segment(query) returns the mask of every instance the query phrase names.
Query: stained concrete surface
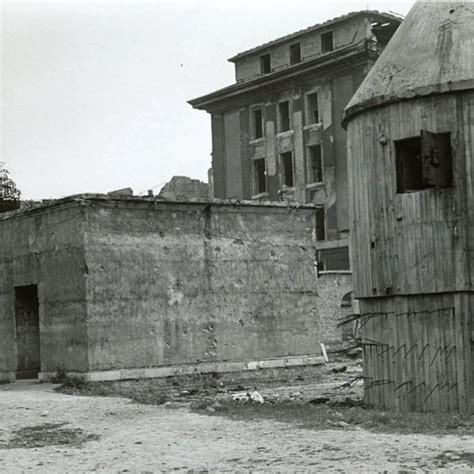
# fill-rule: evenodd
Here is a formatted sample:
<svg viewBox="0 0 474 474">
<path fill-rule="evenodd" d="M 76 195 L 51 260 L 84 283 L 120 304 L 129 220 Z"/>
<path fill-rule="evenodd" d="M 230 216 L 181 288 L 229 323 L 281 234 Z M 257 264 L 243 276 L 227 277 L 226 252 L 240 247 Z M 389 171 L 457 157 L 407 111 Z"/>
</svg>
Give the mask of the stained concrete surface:
<svg viewBox="0 0 474 474">
<path fill-rule="evenodd" d="M 71 396 L 53 392 L 53 385 L 28 382 L 18 382 L 0 386 L 0 445 L 11 437 L 14 431 L 24 427 L 50 423 L 65 423 L 67 427 L 99 436 L 98 440 L 85 443 L 82 447 L 66 446 L 50 446 L 42 448 L 0 449 L 0 472 L 83 472 L 94 471 L 133 472 L 171 470 L 186 471 L 190 469 L 228 471 L 247 470 L 272 471 L 338 471 L 352 472 L 372 470 L 431 470 L 441 467 L 450 472 L 468 471 L 469 467 L 460 456 L 446 457 L 441 466 L 438 456 L 443 453 L 465 453 L 473 451 L 474 436 L 401 435 L 373 433 L 362 430 L 331 430 L 321 431 L 296 428 L 292 425 L 266 420 L 255 422 L 234 421 L 224 418 L 193 413 L 185 406 L 176 408 L 135 404 L 126 399 Z"/>
<path fill-rule="evenodd" d="M 334 333 L 343 292 L 335 300 L 319 296 L 318 280 L 315 268 L 315 207 L 298 205 L 206 202 L 172 202 L 153 198 L 91 195 L 84 195 L 61 199 L 0 218 L 0 240 L 6 242 L 0 249 L 0 380 L 11 380 L 17 367 L 14 331 L 15 315 L 14 289 L 19 286 L 38 285 L 41 374 L 46 378 L 59 372 L 84 374 L 187 364 L 205 364 L 215 362 L 244 362 L 319 354 L 319 342 L 330 343 L 326 335 Z M 329 289 L 338 284 L 336 276 Z"/>
</svg>

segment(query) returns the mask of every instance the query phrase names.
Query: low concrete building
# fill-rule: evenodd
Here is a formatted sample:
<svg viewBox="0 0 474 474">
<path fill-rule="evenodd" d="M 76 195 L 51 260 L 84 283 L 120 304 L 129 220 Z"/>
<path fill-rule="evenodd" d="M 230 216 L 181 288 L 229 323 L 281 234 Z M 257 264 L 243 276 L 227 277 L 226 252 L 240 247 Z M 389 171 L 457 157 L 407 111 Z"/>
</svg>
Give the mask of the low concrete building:
<svg viewBox="0 0 474 474">
<path fill-rule="evenodd" d="M 86 380 L 109 380 L 215 371 L 223 372 L 321 363 L 320 343 L 330 339 L 334 320 L 328 325 L 324 294 L 330 293 L 342 301 L 346 288 L 339 286 L 331 291 L 331 279 L 318 278 L 315 263 L 316 209 L 311 205 L 296 206 L 273 203 L 174 202 L 142 197 L 82 195 L 49 202 L 38 206 L 3 214 L 0 220 L 0 381 L 35 376 L 46 379 L 59 372 L 79 376 Z"/>
</svg>

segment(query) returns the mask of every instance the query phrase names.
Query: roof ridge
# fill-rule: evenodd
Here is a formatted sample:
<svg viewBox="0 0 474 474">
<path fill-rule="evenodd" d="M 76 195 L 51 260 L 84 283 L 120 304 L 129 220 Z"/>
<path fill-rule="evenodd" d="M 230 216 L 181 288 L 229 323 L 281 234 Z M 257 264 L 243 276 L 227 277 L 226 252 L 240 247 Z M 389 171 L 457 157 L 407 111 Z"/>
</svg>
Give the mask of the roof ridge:
<svg viewBox="0 0 474 474">
<path fill-rule="evenodd" d="M 403 19 L 402 15 L 397 16 L 394 12 L 383 12 L 376 10 L 359 10 L 351 12 L 345 14 L 308 27 L 261 44 L 239 53 L 228 59 L 229 62 L 233 62 L 237 59 L 247 56 L 261 50 L 288 40 L 294 38 L 301 36 L 336 23 L 350 19 L 360 15 L 379 15 L 399 21 Z"/>
</svg>

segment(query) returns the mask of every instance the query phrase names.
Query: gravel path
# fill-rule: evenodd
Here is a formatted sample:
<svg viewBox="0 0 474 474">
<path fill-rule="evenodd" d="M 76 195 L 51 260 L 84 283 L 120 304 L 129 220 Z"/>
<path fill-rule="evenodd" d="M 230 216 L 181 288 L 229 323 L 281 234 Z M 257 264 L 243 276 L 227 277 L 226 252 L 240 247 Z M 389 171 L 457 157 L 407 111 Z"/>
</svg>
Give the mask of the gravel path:
<svg viewBox="0 0 474 474">
<path fill-rule="evenodd" d="M 15 472 L 31 470 L 35 472 L 110 471 L 114 472 L 127 471 L 209 470 L 228 471 L 246 470 L 269 471 L 381 471 L 446 469 L 452 472 L 474 472 L 474 437 L 376 434 L 361 430 L 303 430 L 290 425 L 266 420 L 255 422 L 234 421 L 223 417 L 193 414 L 186 407 L 141 405 L 119 398 L 80 397 L 54 393 L 52 385 L 29 382 L 0 385 L 0 472 Z M 39 448 L 11 448 L 8 444 L 17 429 L 48 423 L 53 424 L 66 423 L 62 428 L 79 429 L 99 437 L 79 445 L 48 446 Z"/>
</svg>

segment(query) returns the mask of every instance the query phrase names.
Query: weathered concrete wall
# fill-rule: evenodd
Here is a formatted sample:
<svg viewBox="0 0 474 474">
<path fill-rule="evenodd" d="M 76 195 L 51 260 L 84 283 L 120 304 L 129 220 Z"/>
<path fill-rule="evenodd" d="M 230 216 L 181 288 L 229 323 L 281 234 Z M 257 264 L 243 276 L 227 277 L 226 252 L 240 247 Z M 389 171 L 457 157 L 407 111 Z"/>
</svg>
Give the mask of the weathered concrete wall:
<svg viewBox="0 0 474 474">
<path fill-rule="evenodd" d="M 258 360 L 266 358 L 319 353 L 320 325 L 315 287 L 313 236 L 314 226 L 314 209 L 299 209 L 267 206 L 232 206 L 126 201 L 108 203 L 99 201 L 89 203 L 86 211 L 85 240 L 88 271 L 87 280 L 89 355 L 90 371 L 218 361 Z"/>
<path fill-rule="evenodd" d="M 71 198 L 34 209 L 7 215 L 0 220 L 0 362 L 0 378 L 9 380 L 16 369 L 15 318 L 15 286 L 38 285 L 41 359 L 41 371 L 46 377 L 61 369 L 71 373 L 110 374 L 113 379 L 131 375 L 111 372 L 118 370 L 186 366 L 193 371 L 189 364 L 200 364 L 213 371 L 214 364 L 229 364 L 230 370 L 238 370 L 242 362 L 277 368 L 273 362 L 251 362 L 280 359 L 290 366 L 317 362 L 320 342 L 337 343 L 341 340 L 340 331 L 335 328 L 343 296 L 350 290 L 350 276 L 321 275 L 317 280 L 314 263 L 315 209 L 268 205 L 225 205 L 218 203 L 182 203 L 133 198 L 95 196 Z"/>
<path fill-rule="evenodd" d="M 0 220 L 0 378 L 10 378 L 17 367 L 15 333 L 15 294 L 14 290 L 15 286 L 38 285 L 40 335 L 41 371 L 55 372 L 59 367 L 72 371 L 87 370 L 87 354 L 85 288 L 83 274 L 88 271 L 85 266 L 82 246 L 81 209 L 79 205 L 71 203 L 66 206 L 59 205 L 3 215 Z"/>
</svg>

